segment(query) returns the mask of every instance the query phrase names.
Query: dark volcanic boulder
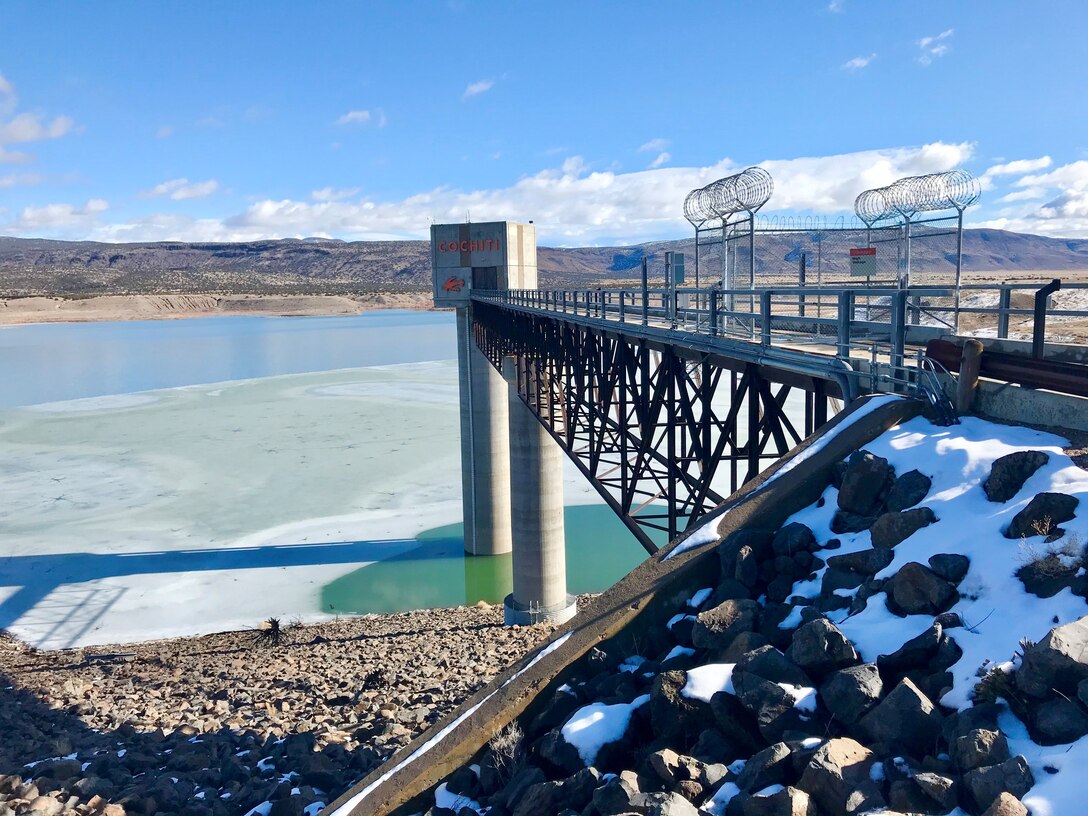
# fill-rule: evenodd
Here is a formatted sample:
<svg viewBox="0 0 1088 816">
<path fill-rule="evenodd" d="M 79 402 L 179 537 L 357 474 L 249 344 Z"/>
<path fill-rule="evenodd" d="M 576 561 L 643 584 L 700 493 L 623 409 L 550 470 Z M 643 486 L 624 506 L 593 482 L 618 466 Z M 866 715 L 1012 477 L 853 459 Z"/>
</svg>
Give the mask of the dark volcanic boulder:
<svg viewBox="0 0 1088 816">
<path fill-rule="evenodd" d="M 1088 615 L 1068 624 L 1054 628 L 1039 642 L 1025 651 L 1021 667 L 1015 674 L 1018 688 L 1028 696 L 1042 698 L 1049 696 L 1053 689 L 1071 698 L 1076 696 L 1079 682 L 1088 678 Z"/>
<path fill-rule="evenodd" d="M 1025 564 L 1016 570 L 1016 575 L 1024 585 L 1026 591 L 1040 598 L 1050 598 L 1072 585 L 1079 570 L 1079 563 L 1073 563 L 1060 557 L 1057 553 L 1049 553 L 1043 557 Z"/>
<path fill-rule="evenodd" d="M 631 812 L 630 804 L 634 797 L 640 793 L 639 788 L 628 779 L 623 777 L 617 777 L 611 779 L 593 791 L 591 799 L 593 807 L 598 814 L 618 814 Z"/>
<path fill-rule="evenodd" d="M 888 655 L 880 655 L 876 661 L 883 675 L 896 675 L 900 677 L 907 672 L 924 669 L 936 655 L 941 642 L 943 631 L 942 625 L 936 622 L 925 631 L 904 643 L 899 649 Z"/>
<path fill-rule="evenodd" d="M 919 758 L 937 753 L 937 744 L 941 736 L 943 717 L 928 697 L 910 679 L 904 679 L 883 700 L 861 719 L 858 726 L 870 741 L 900 747 L 911 755 Z"/>
<path fill-rule="evenodd" d="M 735 637 L 743 632 L 751 632 L 757 628 L 757 618 L 760 607 L 756 601 L 741 599 L 739 600 L 727 600 L 712 609 L 699 613 L 691 635 L 695 646 L 700 648 L 725 649 Z"/>
<path fill-rule="evenodd" d="M 757 528 L 745 528 L 736 531 L 727 536 L 717 548 L 721 566 L 721 574 L 723 578 L 734 575 L 736 557 L 741 548 L 747 547 L 756 553 L 758 558 L 767 557 L 771 552 L 771 543 L 775 535 L 775 531 Z"/>
<path fill-rule="evenodd" d="M 631 798 L 629 812 L 649 816 L 699 816 L 696 807 L 678 793 L 672 792 L 651 792 L 637 794 Z"/>
<path fill-rule="evenodd" d="M 871 534 L 873 546 L 878 549 L 889 549 L 893 548 L 919 530 L 937 521 L 935 514 L 929 507 L 922 507 L 893 513 L 886 513 L 878 517 L 869 528 Z"/>
<path fill-rule="evenodd" d="M 803 625 L 796 630 L 787 655 L 793 663 L 810 675 L 820 676 L 832 671 L 850 666 L 858 662 L 858 655 L 850 641 L 829 621 L 823 618 L 819 618 Z"/>
<path fill-rule="evenodd" d="M 1057 493 L 1044 492 L 1038 494 L 1015 516 L 1004 534 L 1006 538 L 1013 539 L 1030 537 L 1038 535 L 1047 535 L 1062 523 L 1072 520 L 1075 516 L 1075 511 L 1079 501 L 1078 497 Z"/>
<path fill-rule="evenodd" d="M 830 529 L 834 534 L 856 533 L 869 529 L 876 519 L 876 515 L 857 514 L 842 510 L 837 510 L 830 523 Z"/>
<path fill-rule="evenodd" d="M 872 548 L 870 549 L 827 557 L 826 562 L 829 568 L 848 571 L 868 576 L 874 575 L 881 570 L 891 564 L 895 557 L 893 552 L 889 549 L 878 549 Z"/>
<path fill-rule="evenodd" d="M 897 614 L 924 614 L 934 616 L 948 610 L 958 599 L 958 593 L 954 587 L 926 567 L 916 562 L 910 562 L 902 567 L 889 581 L 885 588 L 889 610 Z"/>
<path fill-rule="evenodd" d="M 889 512 L 898 512 L 912 507 L 925 498 L 931 487 L 931 480 L 917 470 L 911 470 L 896 479 L 885 502 L 886 508 Z"/>
<path fill-rule="evenodd" d="M 783 742 L 778 742 L 754 754 L 746 763 L 743 769 L 733 782 L 743 791 L 758 791 L 770 785 L 784 782 L 791 769 L 789 759 L 791 752 L 789 746 Z"/>
<path fill-rule="evenodd" d="M 734 673 L 750 673 L 773 683 L 785 683 L 797 686 L 807 686 L 811 684 L 808 676 L 793 661 L 773 647 L 768 645 L 752 649 L 737 660 Z"/>
<path fill-rule="evenodd" d="M 928 559 L 929 566 L 938 576 L 954 584 L 959 584 L 967 574 L 970 564 L 970 559 L 964 555 L 940 553 L 933 556 Z"/>
<path fill-rule="evenodd" d="M 542 766 L 551 769 L 557 775 L 565 777 L 574 773 L 583 767 L 583 763 L 575 747 L 567 742 L 559 731 L 549 731 L 534 746 L 534 751 Z"/>
<path fill-rule="evenodd" d="M 755 794 L 742 800 L 740 807 L 740 816 L 817 816 L 817 809 L 810 797 L 805 791 L 789 786 L 776 788 L 772 792 L 764 794 Z"/>
<path fill-rule="evenodd" d="M 1016 756 L 1000 764 L 973 770 L 964 774 L 963 781 L 968 800 L 973 806 L 975 812 L 980 812 L 988 808 L 1003 791 L 1007 792 L 1018 798 L 1022 798 L 1034 784 L 1034 778 L 1026 760 L 1021 756 Z"/>
<path fill-rule="evenodd" d="M 795 698 L 784 689 L 782 684 L 769 681 L 749 672 L 738 672 L 734 669 L 733 678 L 736 699 L 754 720 L 759 733 L 766 742 L 773 743 L 782 740 L 787 731 L 802 731 L 810 730 L 807 725 L 810 721 L 795 708 Z M 720 726 L 724 731 L 723 712 L 714 705 L 720 695 L 716 694 L 712 699 L 711 704 Z"/>
<path fill-rule="evenodd" d="M 884 804 L 883 799 L 871 778 L 870 770 L 876 757 L 864 746 L 850 738 L 836 738 L 828 741 L 817 750 L 805 768 L 798 786 L 809 794 L 824 812 L 837 814 L 861 812 L 868 808 L 855 806 L 851 811 L 846 808 L 852 796 L 859 793 L 867 799 L 872 808 L 877 809 Z"/>
<path fill-rule="evenodd" d="M 999 731 L 980 728 L 974 729 L 959 737 L 951 745 L 951 758 L 955 766 L 962 772 L 1003 763 L 1010 758 L 1010 754 L 1006 737 Z"/>
<path fill-rule="evenodd" d="M 675 670 L 663 672 L 654 679 L 649 701 L 651 725 L 654 735 L 660 739 L 672 741 L 686 735 L 693 738 L 704 729 L 709 718 L 708 706 L 703 701 L 683 696 L 682 691 L 687 681 L 686 672 Z"/>
<path fill-rule="evenodd" d="M 890 480 L 893 476 L 893 472 L 887 460 L 865 451 L 858 451 L 850 456 L 838 496 L 838 506 L 841 510 L 860 515 L 875 515 L 879 508 L 881 496 Z"/>
<path fill-rule="evenodd" d="M 989 808 L 981 816 L 1029 816 L 1029 812 L 1022 802 L 1018 798 L 1007 792 L 1002 792 L 991 804 Z"/>
<path fill-rule="evenodd" d="M 1040 451 L 1019 451 L 999 458 L 992 465 L 990 474 L 983 487 L 989 501 L 1002 503 L 1010 500 L 1020 491 L 1028 479 L 1040 468 L 1048 462 L 1050 456 Z"/>
<path fill-rule="evenodd" d="M 1080 704 L 1060 697 L 1043 702 L 1034 711 L 1030 729 L 1034 740 L 1043 745 L 1053 745 L 1071 743 L 1088 734 L 1088 717 Z"/>
<path fill-rule="evenodd" d="M 852 725 L 879 702 L 883 686 L 877 667 L 872 664 L 863 664 L 839 670 L 829 675 L 820 688 L 820 696 L 827 708 L 837 720 L 847 725 Z"/>
<path fill-rule="evenodd" d="M 776 533 L 772 542 L 772 547 L 775 554 L 791 556 L 799 552 L 811 551 L 816 549 L 816 540 L 811 530 L 805 524 L 794 522 L 784 526 Z"/>
<path fill-rule="evenodd" d="M 532 816 L 543 813 L 558 813 L 561 808 L 563 783 L 558 781 L 545 781 L 530 786 L 514 805 L 513 816 Z"/>
</svg>

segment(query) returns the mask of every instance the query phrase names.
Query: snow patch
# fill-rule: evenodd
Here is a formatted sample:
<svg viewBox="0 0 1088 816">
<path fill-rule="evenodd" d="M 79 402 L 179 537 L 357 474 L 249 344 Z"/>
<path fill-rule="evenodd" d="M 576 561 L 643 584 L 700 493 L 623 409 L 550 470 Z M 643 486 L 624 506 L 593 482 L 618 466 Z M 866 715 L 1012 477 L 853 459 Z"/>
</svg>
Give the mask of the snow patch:
<svg viewBox="0 0 1088 816">
<path fill-rule="evenodd" d="M 604 745 L 619 740 L 626 730 L 634 710 L 648 702 L 650 695 L 643 695 L 628 703 L 613 704 L 593 703 L 577 710 L 562 728 L 561 733 L 565 741 L 575 747 L 583 762 L 587 767 L 593 765 L 600 750 Z"/>
<path fill-rule="evenodd" d="M 669 653 L 665 657 L 662 662 L 664 662 L 677 657 L 690 656 L 695 654 L 695 650 L 690 648 L 677 645 L 671 649 Z"/>
<path fill-rule="evenodd" d="M 686 603 L 689 607 L 698 609 L 710 596 L 713 591 L 713 587 L 707 587 L 696 591 Z"/>
<path fill-rule="evenodd" d="M 709 703 L 714 694 L 723 691 L 730 694 L 735 694 L 732 680 L 732 676 L 736 663 L 712 663 L 691 669 L 687 673 L 687 679 L 685 685 L 681 690 L 681 695 L 692 699 L 696 699 Z"/>
<path fill-rule="evenodd" d="M 478 813 L 481 812 L 482 806 L 477 802 L 462 794 L 454 793 L 448 790 L 446 782 L 442 782 L 435 790 L 435 799 L 436 807 L 441 808 L 448 808 L 456 813 L 460 812 L 462 808 L 470 808 Z"/>
</svg>

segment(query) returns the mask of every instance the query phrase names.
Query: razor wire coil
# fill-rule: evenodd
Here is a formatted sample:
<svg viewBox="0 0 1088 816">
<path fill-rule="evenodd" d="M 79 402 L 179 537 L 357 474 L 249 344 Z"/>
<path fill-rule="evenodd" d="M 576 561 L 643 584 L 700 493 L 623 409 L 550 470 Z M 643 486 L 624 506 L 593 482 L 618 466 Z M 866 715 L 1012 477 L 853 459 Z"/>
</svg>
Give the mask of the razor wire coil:
<svg viewBox="0 0 1088 816">
<path fill-rule="evenodd" d="M 908 218 L 915 213 L 955 209 L 961 211 L 977 202 L 981 195 L 981 186 L 979 180 L 966 170 L 957 169 L 944 172 L 902 178 L 885 187 L 871 189 L 863 192 L 855 199 L 855 212 L 860 219 L 869 224 L 899 216 Z"/>
<path fill-rule="evenodd" d="M 774 190 L 773 179 L 767 171 L 760 167 L 750 167 L 741 172 L 715 181 L 703 187 L 692 190 L 684 200 L 684 217 L 695 226 L 717 220 L 726 221 L 730 215 L 742 212 L 754 213 L 769 200 Z"/>
</svg>

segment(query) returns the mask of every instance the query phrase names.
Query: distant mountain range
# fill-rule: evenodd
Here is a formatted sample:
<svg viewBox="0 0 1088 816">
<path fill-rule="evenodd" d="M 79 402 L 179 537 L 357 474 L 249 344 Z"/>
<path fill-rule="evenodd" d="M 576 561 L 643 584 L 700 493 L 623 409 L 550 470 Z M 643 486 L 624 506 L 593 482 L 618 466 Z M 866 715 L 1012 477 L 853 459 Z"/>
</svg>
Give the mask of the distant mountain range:
<svg viewBox="0 0 1088 816">
<path fill-rule="evenodd" d="M 322 239 L 276 240 L 236 243 L 192 243 L 172 242 L 113 244 L 0 237 L 0 296 L 131 294 L 214 292 L 235 293 L 325 293 L 334 294 L 420 290 L 430 286 L 429 246 L 425 241 L 348 242 Z M 1088 270 L 1088 240 L 1067 240 L 988 229 L 971 229 L 964 232 L 964 269 L 983 278 L 1023 277 L 1032 272 L 1059 276 L 1065 272 Z M 690 282 L 694 274 L 694 240 L 688 239 L 618 247 L 540 248 L 538 259 L 541 287 L 580 288 L 637 280 L 641 258 L 648 257 L 655 275 L 659 275 L 664 251 L 685 252 Z M 756 255 L 757 275 L 778 271 L 792 276 L 804 253 L 810 281 L 840 278 L 846 271 L 849 246 L 858 243 L 857 236 L 831 233 L 785 233 L 758 239 Z M 956 249 L 953 234 L 912 243 L 912 269 L 923 272 L 947 269 Z M 704 281 L 718 269 L 717 247 L 700 249 Z M 894 244 L 881 251 L 888 268 L 893 268 Z"/>
</svg>

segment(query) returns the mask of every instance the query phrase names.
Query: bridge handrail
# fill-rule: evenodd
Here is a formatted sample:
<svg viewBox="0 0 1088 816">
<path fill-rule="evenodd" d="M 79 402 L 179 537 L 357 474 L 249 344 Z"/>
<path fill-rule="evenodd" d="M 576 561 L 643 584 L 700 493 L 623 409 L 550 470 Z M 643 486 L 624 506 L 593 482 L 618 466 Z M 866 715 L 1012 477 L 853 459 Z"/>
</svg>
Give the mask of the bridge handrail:
<svg viewBox="0 0 1088 816">
<path fill-rule="evenodd" d="M 1040 349 L 1042 331 L 1035 329 L 1049 319 L 1088 318 L 1088 309 L 1052 308 L 1037 282 L 1009 282 L 998 284 L 971 284 L 957 288 L 944 286 L 767 287 L 726 289 L 718 287 L 640 288 L 474 291 L 473 299 L 499 302 L 521 309 L 554 313 L 583 321 L 632 324 L 743 342 L 780 353 L 799 346 L 824 347 L 808 351 L 839 358 L 858 370 L 868 357 L 868 375 L 874 382 L 881 377 L 896 384 L 911 384 L 918 376 L 910 365 L 911 347 L 919 348 L 942 334 L 958 334 L 962 317 L 977 324 L 971 330 L 1000 338 L 1011 337 L 1013 320 L 1030 316 L 1034 341 Z M 1014 293 L 1035 292 L 1033 308 L 1012 305 Z M 1088 291 L 1088 284 L 1063 284 L 1062 291 Z M 996 319 L 996 327 L 983 326 L 978 317 Z"/>
</svg>

